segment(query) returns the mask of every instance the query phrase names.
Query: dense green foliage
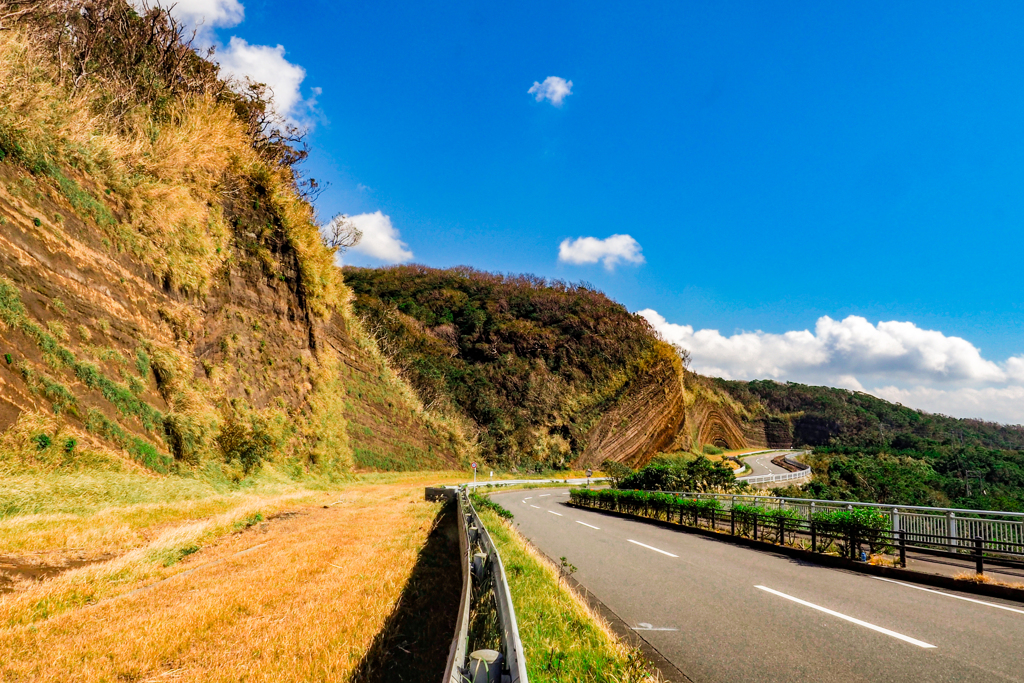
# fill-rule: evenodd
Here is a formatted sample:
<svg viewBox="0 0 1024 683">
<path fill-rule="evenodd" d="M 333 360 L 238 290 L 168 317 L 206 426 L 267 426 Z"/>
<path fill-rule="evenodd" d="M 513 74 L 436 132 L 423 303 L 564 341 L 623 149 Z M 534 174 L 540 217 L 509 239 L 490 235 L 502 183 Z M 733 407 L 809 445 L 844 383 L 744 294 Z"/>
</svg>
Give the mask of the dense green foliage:
<svg viewBox="0 0 1024 683">
<path fill-rule="evenodd" d="M 713 462 L 701 456 L 687 462 L 675 462 L 650 464 L 617 482 L 617 488 L 651 491 L 695 491 L 702 492 L 717 488 L 729 487 L 736 482 L 733 469 L 721 462 Z"/>
<path fill-rule="evenodd" d="M 345 281 L 355 294 L 355 309 L 393 362 L 401 368 L 425 404 L 454 410 L 475 422 L 486 458 L 509 465 L 563 467 L 582 452 L 585 432 L 634 375 L 656 359 L 661 345 L 646 321 L 588 286 L 548 281 L 528 275 L 505 276 L 461 268 L 438 270 L 417 265 L 376 269 L 345 268 Z"/>
<path fill-rule="evenodd" d="M 721 503 L 715 499 L 703 499 L 683 498 L 672 494 L 655 491 L 604 489 L 593 490 L 584 488 L 570 489 L 570 502 L 585 506 L 653 517 L 678 520 L 682 516 L 686 519 L 707 517 L 721 509 Z"/>
<path fill-rule="evenodd" d="M 776 489 L 779 495 L 827 499 L 1004 510 L 1024 510 L 1024 427 L 1001 425 L 980 420 L 955 418 L 921 412 L 859 392 L 766 380 L 747 382 L 714 380 L 753 412 L 770 415 L 788 422 L 795 445 L 814 446 L 814 453 L 806 459 L 814 471 L 814 479 L 807 486 Z"/>
</svg>

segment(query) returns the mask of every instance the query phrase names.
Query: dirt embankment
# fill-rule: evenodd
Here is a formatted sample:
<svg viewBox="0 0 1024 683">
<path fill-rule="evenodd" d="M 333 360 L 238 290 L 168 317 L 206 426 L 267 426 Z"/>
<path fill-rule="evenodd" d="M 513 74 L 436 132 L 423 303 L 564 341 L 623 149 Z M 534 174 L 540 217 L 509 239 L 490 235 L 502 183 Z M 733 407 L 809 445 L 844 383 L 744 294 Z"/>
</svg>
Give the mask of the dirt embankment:
<svg viewBox="0 0 1024 683">
<path fill-rule="evenodd" d="M 287 244 L 267 244 L 255 249 L 240 245 L 204 294 L 184 294 L 161 280 L 123 245 L 110 242 L 110 230 L 80 216 L 57 189 L 13 165 L 0 163 L 0 273 L 15 290 L 7 304 L 24 307 L 23 324 L 0 324 L 0 438 L 25 414 L 57 414 L 61 430 L 77 437 L 78 445 L 117 450 L 145 442 L 168 462 L 176 453 L 164 419 L 180 412 L 213 416 L 232 406 L 258 411 L 274 410 L 284 419 L 306 420 L 306 433 L 290 439 L 289 451 L 315 453 L 319 442 L 329 442 L 332 450 L 345 450 L 346 437 L 356 467 L 388 469 L 431 468 L 459 462 L 450 439 L 430 428 L 393 383 L 384 382 L 385 367 L 356 344 L 346 316 L 337 311 L 324 320 L 310 316 L 301 287 L 298 258 Z M 109 200 L 111 212 L 117 212 L 117 201 Z M 77 179 L 87 189 L 88 178 Z"/>
</svg>

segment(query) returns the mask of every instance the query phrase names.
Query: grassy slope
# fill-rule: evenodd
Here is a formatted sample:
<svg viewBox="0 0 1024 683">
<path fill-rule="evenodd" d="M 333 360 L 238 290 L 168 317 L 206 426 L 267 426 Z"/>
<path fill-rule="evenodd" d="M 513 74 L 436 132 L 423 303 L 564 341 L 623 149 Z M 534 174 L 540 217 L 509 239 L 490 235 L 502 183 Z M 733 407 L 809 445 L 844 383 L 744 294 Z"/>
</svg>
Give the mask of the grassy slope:
<svg viewBox="0 0 1024 683">
<path fill-rule="evenodd" d="M 29 14 L 0 37 L 0 238 L 0 345 L 6 353 L 0 377 L 0 470 L 9 474 L 79 467 L 147 476 L 147 471 L 213 477 L 212 484 L 243 480 L 258 460 L 272 461 L 276 477 L 336 479 L 355 469 L 418 469 L 451 466 L 465 445 L 445 421 L 425 412 L 348 310 L 348 292 L 285 157 L 293 153 L 280 141 L 251 130 L 266 103 L 225 89 L 214 67 L 165 34 L 165 52 L 152 48 L 147 31 L 167 24 L 140 20 L 121 0 L 107 1 L 59 16 Z M 88 57 L 72 52 L 65 66 L 55 64 L 45 46 L 65 39 L 67 31 L 94 46 Z M 86 86 L 71 87 L 67 72 L 77 59 L 90 59 Z"/>
<path fill-rule="evenodd" d="M 650 680 L 641 656 L 620 644 L 598 617 L 590 611 L 559 577 L 559 572 L 537 553 L 514 528 L 490 509 L 479 509 L 479 514 L 497 547 L 506 571 L 521 636 L 527 660 L 527 669 L 531 682 L 622 682 Z"/>
<path fill-rule="evenodd" d="M 247 117 L 263 104 L 223 89 L 211 67 L 179 44 L 165 43 L 167 64 L 139 31 L 161 23 L 141 22 L 121 0 L 67 5 L 68 15 L 27 15 L 0 34 L 0 409 L 0 589 L 0 631 L 0 679 L 62 680 L 71 669 L 80 680 L 141 680 L 171 672 L 177 680 L 345 680 L 393 609 L 437 510 L 421 501 L 423 485 L 455 474 L 367 476 L 365 469 L 442 469 L 456 463 L 466 444 L 446 421 L 425 411 L 347 309 L 348 291 L 279 146 L 250 132 Z M 52 59 L 54 42 L 95 29 L 87 77 L 77 89 Z M 61 572 L 43 582 L 23 579 L 25 566 Z M 198 572 L 140 593 L 131 591 L 193 568 Z M 265 542 L 261 555 L 235 557 L 233 553 Z M 63 44 L 69 68 L 82 56 Z"/>
</svg>

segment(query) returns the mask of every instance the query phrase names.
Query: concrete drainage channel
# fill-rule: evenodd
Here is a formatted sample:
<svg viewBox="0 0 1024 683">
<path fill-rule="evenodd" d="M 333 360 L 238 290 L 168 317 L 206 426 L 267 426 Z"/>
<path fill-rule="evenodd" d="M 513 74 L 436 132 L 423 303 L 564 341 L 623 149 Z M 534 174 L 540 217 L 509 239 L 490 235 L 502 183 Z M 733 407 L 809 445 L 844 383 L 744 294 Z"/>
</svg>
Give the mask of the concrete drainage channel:
<svg viewBox="0 0 1024 683">
<path fill-rule="evenodd" d="M 512 602 L 501 559 L 496 548 L 471 503 L 466 489 L 428 488 L 425 493 L 428 500 L 455 499 L 458 510 L 460 564 L 462 568 L 462 592 L 455 634 L 451 644 L 443 683 L 528 683 L 525 658 Z"/>
</svg>

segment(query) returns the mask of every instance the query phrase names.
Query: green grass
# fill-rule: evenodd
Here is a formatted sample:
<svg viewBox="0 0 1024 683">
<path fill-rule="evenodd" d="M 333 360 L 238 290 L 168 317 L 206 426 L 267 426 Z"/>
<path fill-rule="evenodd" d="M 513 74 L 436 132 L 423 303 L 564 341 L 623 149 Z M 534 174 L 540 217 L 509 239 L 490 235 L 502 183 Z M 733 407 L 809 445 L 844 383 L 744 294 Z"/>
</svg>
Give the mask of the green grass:
<svg viewBox="0 0 1024 683">
<path fill-rule="evenodd" d="M 33 339 L 43 353 L 45 362 L 55 369 L 69 368 L 87 388 L 97 390 L 126 417 L 136 417 L 147 431 L 158 432 L 162 430 L 164 417 L 161 412 L 136 396 L 131 387 L 114 381 L 105 376 L 96 365 L 78 360 L 73 352 L 59 343 L 58 339 L 30 319 L 13 284 L 0 276 L 0 321 L 23 332 Z M 52 403 L 55 412 L 76 409 L 76 399 L 72 392 L 59 382 L 23 363 L 20 369 L 26 381 L 33 390 L 44 395 Z M 135 458 L 148 466 L 161 461 L 150 444 L 136 448 Z M 149 360 L 144 354 L 147 371 Z"/>
<path fill-rule="evenodd" d="M 479 515 L 500 552 L 506 572 L 526 657 L 529 679 L 535 683 L 560 682 L 593 682 L 624 683 L 650 679 L 640 652 L 628 650 L 603 629 L 592 615 L 559 579 L 558 571 L 531 551 L 522 536 L 490 509 L 479 509 Z"/>
</svg>

